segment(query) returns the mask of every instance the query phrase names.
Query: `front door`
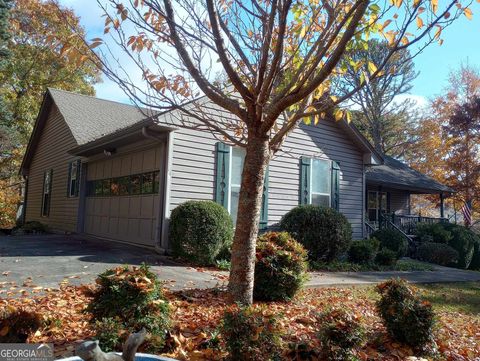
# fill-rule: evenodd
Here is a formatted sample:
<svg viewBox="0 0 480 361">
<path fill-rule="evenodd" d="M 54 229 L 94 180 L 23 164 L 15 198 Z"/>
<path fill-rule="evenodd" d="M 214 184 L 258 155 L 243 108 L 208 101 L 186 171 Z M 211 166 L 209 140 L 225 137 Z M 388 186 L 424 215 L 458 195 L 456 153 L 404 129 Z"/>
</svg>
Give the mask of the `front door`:
<svg viewBox="0 0 480 361">
<path fill-rule="evenodd" d="M 367 213 L 369 222 L 377 224 L 381 215 L 387 213 L 388 209 L 387 196 L 387 192 L 373 191 L 368 191 Z"/>
</svg>

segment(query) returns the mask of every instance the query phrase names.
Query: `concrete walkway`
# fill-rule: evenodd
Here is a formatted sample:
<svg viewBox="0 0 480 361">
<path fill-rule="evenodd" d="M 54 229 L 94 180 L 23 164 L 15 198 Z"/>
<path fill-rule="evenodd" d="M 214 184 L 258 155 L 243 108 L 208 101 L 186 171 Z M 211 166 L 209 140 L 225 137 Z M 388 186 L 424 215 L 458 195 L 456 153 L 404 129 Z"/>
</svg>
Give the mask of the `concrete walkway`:
<svg viewBox="0 0 480 361">
<path fill-rule="evenodd" d="M 0 290 L 16 285 L 21 288 L 25 282 L 31 286 L 55 288 L 63 281 L 67 280 L 71 284 L 93 283 L 97 275 L 109 268 L 127 264 L 138 265 L 144 262 L 150 265 L 159 278 L 165 282 L 167 287 L 173 290 L 193 288 L 224 287 L 228 281 L 228 273 L 212 270 L 189 267 L 175 262 L 148 249 L 104 240 L 88 240 L 62 235 L 43 235 L 41 236 L 0 236 Z M 374 284 L 393 277 L 400 277 L 416 283 L 480 281 L 480 272 L 461 270 L 437 266 L 435 271 L 389 272 L 312 272 L 307 286 L 312 288 L 345 285 Z"/>
<path fill-rule="evenodd" d="M 480 281 L 480 272 L 476 271 L 461 270 L 453 268 L 439 266 L 435 266 L 435 271 L 406 271 L 376 272 L 311 272 L 307 286 L 312 288 L 345 285 L 351 285 L 374 284 L 384 281 L 391 278 L 402 278 L 413 283 L 440 283 L 457 282 Z"/>
</svg>

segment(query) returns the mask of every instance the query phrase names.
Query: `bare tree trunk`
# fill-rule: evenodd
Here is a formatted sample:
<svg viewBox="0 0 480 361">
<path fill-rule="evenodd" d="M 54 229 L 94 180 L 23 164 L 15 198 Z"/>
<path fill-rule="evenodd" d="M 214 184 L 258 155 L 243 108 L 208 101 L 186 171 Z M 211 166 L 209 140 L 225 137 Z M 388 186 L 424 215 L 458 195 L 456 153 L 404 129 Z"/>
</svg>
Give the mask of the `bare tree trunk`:
<svg viewBox="0 0 480 361">
<path fill-rule="evenodd" d="M 231 267 L 229 285 L 229 291 L 233 301 L 248 305 L 253 302 L 253 288 L 255 259 L 256 239 L 258 235 L 260 215 L 265 174 L 271 153 L 269 149 L 268 136 L 261 137 L 254 135 L 250 137 L 246 150 L 246 154 L 239 197 L 239 202 L 237 219 L 232 251 Z"/>
</svg>

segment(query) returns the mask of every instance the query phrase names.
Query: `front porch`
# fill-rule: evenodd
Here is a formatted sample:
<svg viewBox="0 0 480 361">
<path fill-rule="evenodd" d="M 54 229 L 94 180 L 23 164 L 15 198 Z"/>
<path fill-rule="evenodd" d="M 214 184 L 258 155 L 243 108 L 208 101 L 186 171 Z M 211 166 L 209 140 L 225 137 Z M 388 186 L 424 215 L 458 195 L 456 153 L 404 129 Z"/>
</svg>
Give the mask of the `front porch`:
<svg viewBox="0 0 480 361">
<path fill-rule="evenodd" d="M 398 230 L 408 238 L 409 242 L 413 242 L 415 230 L 419 224 L 429 224 L 449 221 L 445 214 L 444 199 L 452 194 L 452 189 L 413 169 L 403 163 L 388 156 L 384 156 L 384 164 L 377 166 L 370 166 L 366 172 L 365 215 L 365 227 L 367 236 L 379 229 L 390 228 Z M 436 195 L 438 199 L 438 217 L 424 216 L 420 214 L 412 214 L 411 196 L 416 194 L 425 195 Z"/>
</svg>

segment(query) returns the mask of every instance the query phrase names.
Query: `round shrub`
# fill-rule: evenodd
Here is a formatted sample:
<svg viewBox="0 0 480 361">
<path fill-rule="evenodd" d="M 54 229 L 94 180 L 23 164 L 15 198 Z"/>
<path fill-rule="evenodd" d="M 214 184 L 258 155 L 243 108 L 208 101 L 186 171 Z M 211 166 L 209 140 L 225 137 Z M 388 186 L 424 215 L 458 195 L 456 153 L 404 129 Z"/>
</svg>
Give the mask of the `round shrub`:
<svg viewBox="0 0 480 361">
<path fill-rule="evenodd" d="M 426 242 L 443 243 L 447 244 L 451 240 L 452 236 L 451 232 L 446 229 L 442 223 L 434 223 L 432 224 L 419 224 L 416 228 L 415 234 L 422 243 Z"/>
<path fill-rule="evenodd" d="M 321 326 L 319 335 L 322 345 L 323 359 L 330 360 L 348 360 L 352 358 L 352 349 L 361 345 L 364 338 L 364 330 L 357 315 L 351 314 L 342 309 L 333 309 L 319 315 L 318 320 Z"/>
<path fill-rule="evenodd" d="M 377 230 L 371 236 L 379 240 L 380 244 L 380 249 L 390 249 L 396 253 L 397 259 L 403 257 L 407 254 L 408 246 L 408 242 L 405 238 L 399 231 L 391 229 L 383 228 L 385 229 Z"/>
<path fill-rule="evenodd" d="M 372 263 L 375 257 L 376 251 L 377 253 L 378 243 L 373 239 L 367 240 L 356 240 L 352 242 L 348 251 L 348 261 L 359 264 L 368 264 Z"/>
<path fill-rule="evenodd" d="M 384 248 L 377 253 L 375 257 L 375 263 L 382 266 L 392 266 L 396 264 L 397 260 L 397 256 L 395 252 L 389 249 L 385 248 Z"/>
<path fill-rule="evenodd" d="M 180 205 L 173 210 L 171 214 L 170 227 L 170 238 L 173 255 L 196 263 L 202 265 L 214 265 L 218 255 L 226 252 L 225 249 L 230 247 L 233 236 L 233 222 L 227 210 L 217 203 L 210 201 L 189 201 Z"/>
<path fill-rule="evenodd" d="M 384 324 L 392 338 L 399 342 L 415 348 L 422 348 L 432 340 L 432 331 L 434 323 L 434 313 L 430 303 L 420 300 L 407 285 L 406 281 L 398 279 L 393 279 L 377 285 L 377 292 L 382 296 L 377 303 L 377 310 Z"/>
<path fill-rule="evenodd" d="M 101 348 L 105 351 L 113 351 L 115 347 L 119 347 L 127 338 L 130 333 L 136 332 L 144 328 L 152 335 L 146 345 L 147 350 L 153 352 L 160 351 L 163 347 L 167 330 L 169 326 L 169 308 L 168 303 L 164 297 L 161 285 L 156 275 L 149 270 L 148 266 L 144 265 L 138 267 L 119 267 L 108 270 L 98 276 L 96 282 L 99 286 L 94 292 L 93 297 L 86 310 L 92 315 L 91 322 L 97 332 L 95 337 L 107 343 Z"/>
<path fill-rule="evenodd" d="M 343 252 L 347 250 L 352 238 L 352 231 L 351 226 L 345 216 L 339 212 L 331 208 L 320 207 L 311 205 L 306 205 L 294 208 L 284 215 L 280 223 L 281 229 L 290 233 L 298 242 L 302 243 L 307 250 L 312 260 L 329 262 L 337 258 Z"/>
<path fill-rule="evenodd" d="M 280 359 L 280 341 L 281 331 L 277 320 L 274 315 L 268 314 L 260 310 L 256 310 L 252 307 L 241 307 L 235 306 L 226 310 L 220 327 L 220 331 L 226 344 L 226 348 L 229 354 L 229 360 L 242 361 L 252 360 L 257 361 Z"/>
<path fill-rule="evenodd" d="M 448 245 L 443 243 L 439 243 L 425 242 L 420 245 L 417 250 L 417 258 L 424 261 L 437 264 L 444 266 L 455 264 L 457 263 L 459 256 L 458 252 L 453 248 Z"/>
<path fill-rule="evenodd" d="M 459 255 L 457 265 L 458 268 L 467 269 L 470 265 L 473 258 L 474 252 L 475 243 L 478 239 L 476 235 L 470 230 L 465 227 L 458 225 L 449 223 L 445 223 L 444 226 L 447 230 L 451 232 L 452 237 L 448 244 L 452 247 L 457 251 Z"/>
<path fill-rule="evenodd" d="M 306 279 L 307 263 L 307 253 L 301 244 L 297 242 L 286 232 L 269 232 L 260 236 L 257 241 L 255 272 L 254 289 L 254 299 L 266 301 L 283 301 L 290 300 L 298 291 Z"/>
<path fill-rule="evenodd" d="M 480 240 L 478 239 L 478 235 L 476 235 L 476 239 L 477 238 L 474 244 L 474 252 L 471 263 L 470 264 L 469 269 L 475 270 L 479 270 L 480 268 Z"/>
</svg>

